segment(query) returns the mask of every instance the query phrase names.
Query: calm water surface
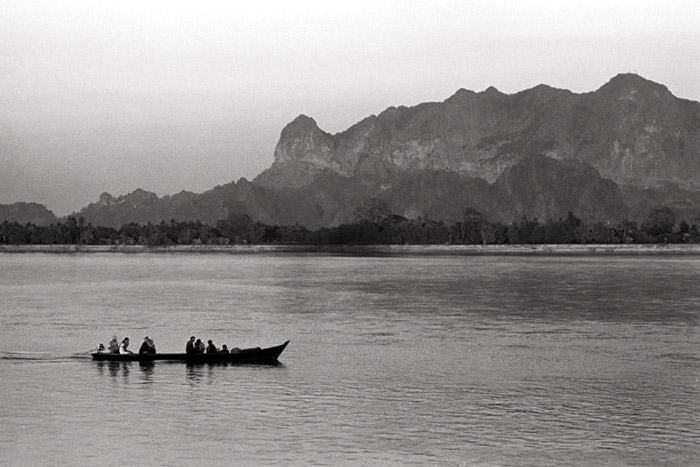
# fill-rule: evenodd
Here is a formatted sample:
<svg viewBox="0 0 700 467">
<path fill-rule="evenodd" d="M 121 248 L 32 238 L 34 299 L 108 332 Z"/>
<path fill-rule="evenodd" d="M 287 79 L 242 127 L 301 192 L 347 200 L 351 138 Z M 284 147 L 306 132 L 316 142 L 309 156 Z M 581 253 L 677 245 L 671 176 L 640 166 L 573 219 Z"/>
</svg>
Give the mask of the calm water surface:
<svg viewBox="0 0 700 467">
<path fill-rule="evenodd" d="M 616 257 L 349 257 L 314 255 L 144 254 L 0 254 L 0 463 L 10 465 L 183 465 L 195 463 L 206 465 L 700 465 L 700 258 Z M 101 363 L 90 360 L 87 352 L 114 335 L 130 337 L 135 351 L 146 334 L 153 337 L 160 351 L 182 351 L 190 334 L 232 347 L 272 346 L 291 339 L 279 366 L 186 365 L 181 363 Z"/>
</svg>

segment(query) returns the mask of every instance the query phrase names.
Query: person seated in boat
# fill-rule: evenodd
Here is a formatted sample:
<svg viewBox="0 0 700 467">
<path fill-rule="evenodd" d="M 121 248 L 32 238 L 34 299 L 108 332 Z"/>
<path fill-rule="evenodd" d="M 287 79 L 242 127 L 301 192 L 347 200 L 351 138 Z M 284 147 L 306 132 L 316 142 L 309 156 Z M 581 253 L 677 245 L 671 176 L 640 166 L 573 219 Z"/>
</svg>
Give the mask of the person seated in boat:
<svg viewBox="0 0 700 467">
<path fill-rule="evenodd" d="M 191 354 L 195 353 L 195 336 L 191 336 L 189 340 L 186 345 L 186 354 Z"/>
<path fill-rule="evenodd" d="M 101 342 L 100 344 L 98 344 L 96 352 L 99 353 L 105 353 L 107 349 L 105 347 Z"/>
<path fill-rule="evenodd" d="M 197 339 L 194 345 L 194 353 L 205 353 L 205 346 L 201 339 Z"/>
<path fill-rule="evenodd" d="M 125 337 L 122 341 L 119 347 L 119 353 L 122 354 L 133 354 L 128 348 L 129 342 L 129 338 Z"/>
<path fill-rule="evenodd" d="M 221 350 L 218 352 L 221 353 L 228 354 L 229 352 L 229 351 L 226 344 L 223 344 Z"/>
<path fill-rule="evenodd" d="M 213 343 L 213 341 L 212 340 L 208 340 L 208 344 L 206 348 L 206 353 L 219 353 L 219 351 Z"/>
<path fill-rule="evenodd" d="M 152 340 L 147 336 L 146 336 L 139 350 L 139 354 L 155 354 L 156 352 L 155 346 Z"/>
<path fill-rule="evenodd" d="M 113 336 L 108 345 L 108 349 L 109 353 L 119 353 L 119 343 L 117 337 L 118 336 Z"/>
</svg>

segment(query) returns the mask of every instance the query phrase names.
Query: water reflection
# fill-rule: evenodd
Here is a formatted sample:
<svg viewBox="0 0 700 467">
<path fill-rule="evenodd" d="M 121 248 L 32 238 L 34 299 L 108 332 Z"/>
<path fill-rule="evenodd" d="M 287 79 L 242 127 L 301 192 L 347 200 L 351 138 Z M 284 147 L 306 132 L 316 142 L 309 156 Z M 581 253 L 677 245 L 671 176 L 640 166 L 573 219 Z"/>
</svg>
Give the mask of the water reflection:
<svg viewBox="0 0 700 467">
<path fill-rule="evenodd" d="M 127 382 L 129 377 L 130 369 L 131 362 L 100 361 L 95 362 L 98 372 L 101 377 L 105 375 L 105 371 L 114 381 L 120 378 Z"/>
<path fill-rule="evenodd" d="M 100 377 L 110 376 L 111 380 L 128 382 L 134 366 L 138 365 L 139 374 L 141 383 L 150 384 L 155 383 L 156 368 L 160 365 L 172 365 L 172 362 L 127 362 L 105 361 L 95 361 L 93 363 Z M 276 362 L 261 364 L 239 364 L 228 362 L 208 362 L 206 363 L 188 363 L 184 364 L 185 372 L 185 378 L 191 386 L 200 384 L 205 380 L 210 382 L 216 378 L 219 370 L 228 371 L 226 368 L 231 367 L 232 371 L 234 367 L 243 368 L 286 368 L 281 362 Z M 180 366 L 179 362 L 175 365 Z"/>
<path fill-rule="evenodd" d="M 141 383 L 152 384 L 155 367 L 156 365 L 152 362 L 125 362 L 103 361 L 94 362 L 100 377 L 107 375 L 113 380 L 116 381 L 122 380 L 125 384 L 129 382 L 130 375 L 132 371 L 132 365 L 138 365 L 139 373 L 141 377 Z"/>
<path fill-rule="evenodd" d="M 186 377 L 191 386 L 195 386 L 201 383 L 204 376 L 204 364 L 191 364 L 187 363 L 186 366 Z"/>
<path fill-rule="evenodd" d="M 149 384 L 153 382 L 153 376 L 155 368 L 155 362 L 139 362 L 139 368 L 142 374 L 142 383 Z"/>
</svg>

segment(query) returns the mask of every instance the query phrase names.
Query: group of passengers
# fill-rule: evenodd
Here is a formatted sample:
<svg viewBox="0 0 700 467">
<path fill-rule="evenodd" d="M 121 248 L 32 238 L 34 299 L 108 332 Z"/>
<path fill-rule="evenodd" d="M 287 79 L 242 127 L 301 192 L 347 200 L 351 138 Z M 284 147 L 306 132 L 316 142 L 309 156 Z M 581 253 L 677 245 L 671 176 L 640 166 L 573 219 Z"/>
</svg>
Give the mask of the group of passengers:
<svg viewBox="0 0 700 467">
<path fill-rule="evenodd" d="M 230 352 L 226 344 L 222 345 L 221 349 L 219 349 L 214 345 L 212 340 L 208 340 L 207 346 L 199 339 L 195 340 L 195 336 L 191 336 L 189 341 L 186 344 L 185 350 L 186 354 L 221 353 L 236 353 L 239 349 L 235 348 Z"/>
<path fill-rule="evenodd" d="M 223 354 L 236 353 L 241 349 L 235 348 L 230 352 L 226 344 L 222 345 L 220 350 L 214 345 L 212 340 L 208 340 L 208 345 L 206 345 L 199 339 L 195 340 L 195 336 L 192 336 L 186 345 L 186 354 L 223 353 Z M 129 338 L 125 337 L 120 344 L 116 335 L 112 337 L 107 348 L 101 343 L 98 345 L 97 352 L 102 353 L 127 354 L 134 354 L 128 349 L 129 343 Z M 146 336 L 139 350 L 138 354 L 156 354 L 156 349 L 155 344 L 151 338 Z"/>
<path fill-rule="evenodd" d="M 129 338 L 126 337 L 119 343 L 117 336 L 113 336 L 109 343 L 107 349 L 101 342 L 98 346 L 97 351 L 101 353 L 128 354 L 133 354 L 133 352 L 128 349 L 129 343 Z M 156 354 L 156 348 L 153 341 L 150 337 L 146 336 L 139 350 L 138 354 Z"/>
</svg>

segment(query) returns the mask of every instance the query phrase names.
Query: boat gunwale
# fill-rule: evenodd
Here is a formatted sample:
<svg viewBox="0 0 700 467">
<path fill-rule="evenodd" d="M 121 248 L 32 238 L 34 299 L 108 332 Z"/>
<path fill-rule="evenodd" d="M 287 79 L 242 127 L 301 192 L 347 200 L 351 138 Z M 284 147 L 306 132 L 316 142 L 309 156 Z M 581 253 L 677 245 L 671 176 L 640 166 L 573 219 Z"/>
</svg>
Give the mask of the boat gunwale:
<svg viewBox="0 0 700 467">
<path fill-rule="evenodd" d="M 277 361 L 278 357 L 284 350 L 290 341 L 288 340 L 281 345 L 265 348 L 249 348 L 230 353 L 198 353 L 194 354 L 180 353 L 165 353 L 143 354 L 134 353 L 128 354 L 121 354 L 98 352 L 91 353 L 92 359 L 96 361 L 119 362 L 139 361 L 137 362 L 162 361 L 208 362 L 253 362 L 251 363 L 262 362 Z"/>
</svg>

